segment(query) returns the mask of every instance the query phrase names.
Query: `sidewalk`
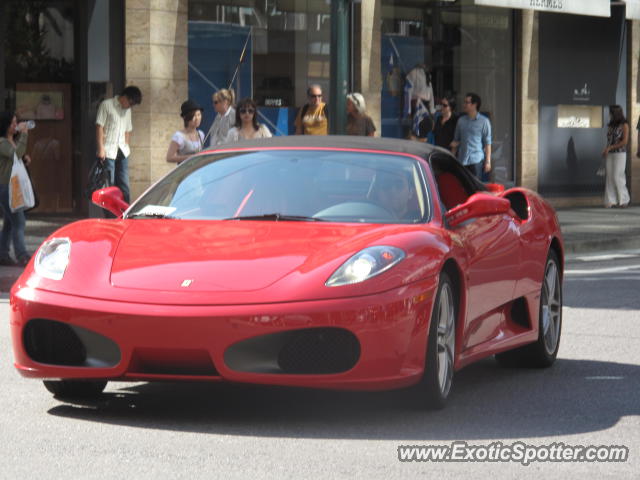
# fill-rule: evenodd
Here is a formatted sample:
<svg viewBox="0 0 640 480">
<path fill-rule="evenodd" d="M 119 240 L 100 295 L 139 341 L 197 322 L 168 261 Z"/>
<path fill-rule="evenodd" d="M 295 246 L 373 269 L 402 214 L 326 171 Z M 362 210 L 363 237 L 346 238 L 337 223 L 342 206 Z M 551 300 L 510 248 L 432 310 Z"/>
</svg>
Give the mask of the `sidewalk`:
<svg viewBox="0 0 640 480">
<path fill-rule="evenodd" d="M 566 254 L 579 254 L 596 251 L 636 249 L 640 247 L 640 206 L 633 206 L 625 209 L 585 208 L 566 208 L 557 210 L 564 238 Z M 28 251 L 34 252 L 47 236 L 63 225 L 79 219 L 74 217 L 34 215 L 27 218 L 25 236 Z M 18 267 L 6 267 L 0 266 L 0 292 L 8 292 L 11 286 L 21 273 L 22 269 Z"/>
</svg>

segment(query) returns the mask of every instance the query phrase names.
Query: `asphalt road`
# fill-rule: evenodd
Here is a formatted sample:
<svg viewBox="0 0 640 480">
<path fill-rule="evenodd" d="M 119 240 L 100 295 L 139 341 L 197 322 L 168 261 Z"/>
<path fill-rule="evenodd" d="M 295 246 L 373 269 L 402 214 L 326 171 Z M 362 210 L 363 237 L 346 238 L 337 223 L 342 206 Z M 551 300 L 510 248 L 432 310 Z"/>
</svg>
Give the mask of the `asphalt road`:
<svg viewBox="0 0 640 480">
<path fill-rule="evenodd" d="M 450 404 L 444 411 L 424 411 L 415 392 L 351 393 L 230 385 L 162 383 L 109 383 L 105 395 L 97 401 L 71 402 L 53 398 L 38 381 L 23 379 L 14 371 L 8 330 L 7 299 L 0 304 L 0 353 L 0 478 L 92 479 L 97 478 L 173 479 L 252 478 L 556 478 L 569 479 L 638 478 L 640 461 L 640 250 L 618 254 L 571 258 L 567 266 L 563 333 L 558 362 L 549 370 L 501 369 L 491 358 L 458 372 Z M 486 446 L 498 440 L 505 446 L 519 441 L 529 445 L 624 445 L 630 448 L 630 460 L 620 463 L 535 462 L 527 467 L 515 462 L 446 463 L 398 461 L 398 445 L 449 445 L 456 440 Z"/>
</svg>

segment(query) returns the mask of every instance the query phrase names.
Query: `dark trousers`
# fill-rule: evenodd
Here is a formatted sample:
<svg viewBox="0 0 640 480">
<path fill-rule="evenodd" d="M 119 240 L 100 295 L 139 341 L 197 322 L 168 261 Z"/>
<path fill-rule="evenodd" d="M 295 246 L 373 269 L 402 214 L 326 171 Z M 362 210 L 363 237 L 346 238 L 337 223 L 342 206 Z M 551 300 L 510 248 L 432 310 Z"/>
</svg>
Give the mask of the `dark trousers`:
<svg viewBox="0 0 640 480">
<path fill-rule="evenodd" d="M 465 168 L 480 180 L 482 181 L 483 177 L 483 170 L 484 162 L 480 162 L 473 164 L 469 165 L 465 165 Z"/>
</svg>

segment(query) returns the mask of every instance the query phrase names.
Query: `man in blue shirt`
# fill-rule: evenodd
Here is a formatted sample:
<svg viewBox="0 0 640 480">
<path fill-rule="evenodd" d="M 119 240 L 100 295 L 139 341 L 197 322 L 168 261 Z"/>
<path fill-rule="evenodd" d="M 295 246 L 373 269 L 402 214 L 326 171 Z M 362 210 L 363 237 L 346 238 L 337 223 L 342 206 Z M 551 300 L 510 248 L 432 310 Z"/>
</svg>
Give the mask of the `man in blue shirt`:
<svg viewBox="0 0 640 480">
<path fill-rule="evenodd" d="M 451 144 L 453 154 L 457 156 L 458 161 L 479 179 L 481 179 L 483 172 L 488 173 L 491 169 L 491 148 L 492 140 L 491 125 L 489 119 L 484 115 L 479 113 L 481 102 L 480 97 L 474 93 L 468 93 L 465 97 L 463 111 L 467 114 L 460 117 L 457 123 L 453 141 Z"/>
</svg>

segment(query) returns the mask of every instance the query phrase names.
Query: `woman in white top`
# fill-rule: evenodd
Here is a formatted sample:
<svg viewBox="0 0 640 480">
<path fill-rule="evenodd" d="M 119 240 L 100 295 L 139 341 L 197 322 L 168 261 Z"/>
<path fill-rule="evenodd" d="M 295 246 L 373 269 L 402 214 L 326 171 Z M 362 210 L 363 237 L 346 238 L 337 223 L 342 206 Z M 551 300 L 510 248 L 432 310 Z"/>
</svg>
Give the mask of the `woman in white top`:
<svg viewBox="0 0 640 480">
<path fill-rule="evenodd" d="M 194 154 L 199 152 L 203 149 L 204 137 L 204 133 L 198 129 L 202 120 L 202 115 L 203 109 L 194 100 L 187 100 L 181 106 L 181 115 L 183 119 L 184 128 L 175 132 L 172 138 L 166 157 L 166 162 L 180 163 Z"/>
<path fill-rule="evenodd" d="M 258 124 L 257 119 L 257 111 L 255 102 L 249 98 L 245 98 L 239 102 L 236 108 L 236 121 L 235 125 L 229 132 L 226 138 L 227 143 L 250 139 L 265 138 L 270 138 L 272 135 L 268 128 L 263 124 Z"/>
<path fill-rule="evenodd" d="M 235 95 L 233 90 L 229 89 L 221 89 L 212 95 L 214 109 L 217 114 L 211 127 L 208 134 L 209 138 L 209 148 L 212 148 L 224 142 L 229 131 L 234 125 L 236 118 L 236 112 L 233 106 L 235 102 Z"/>
</svg>

